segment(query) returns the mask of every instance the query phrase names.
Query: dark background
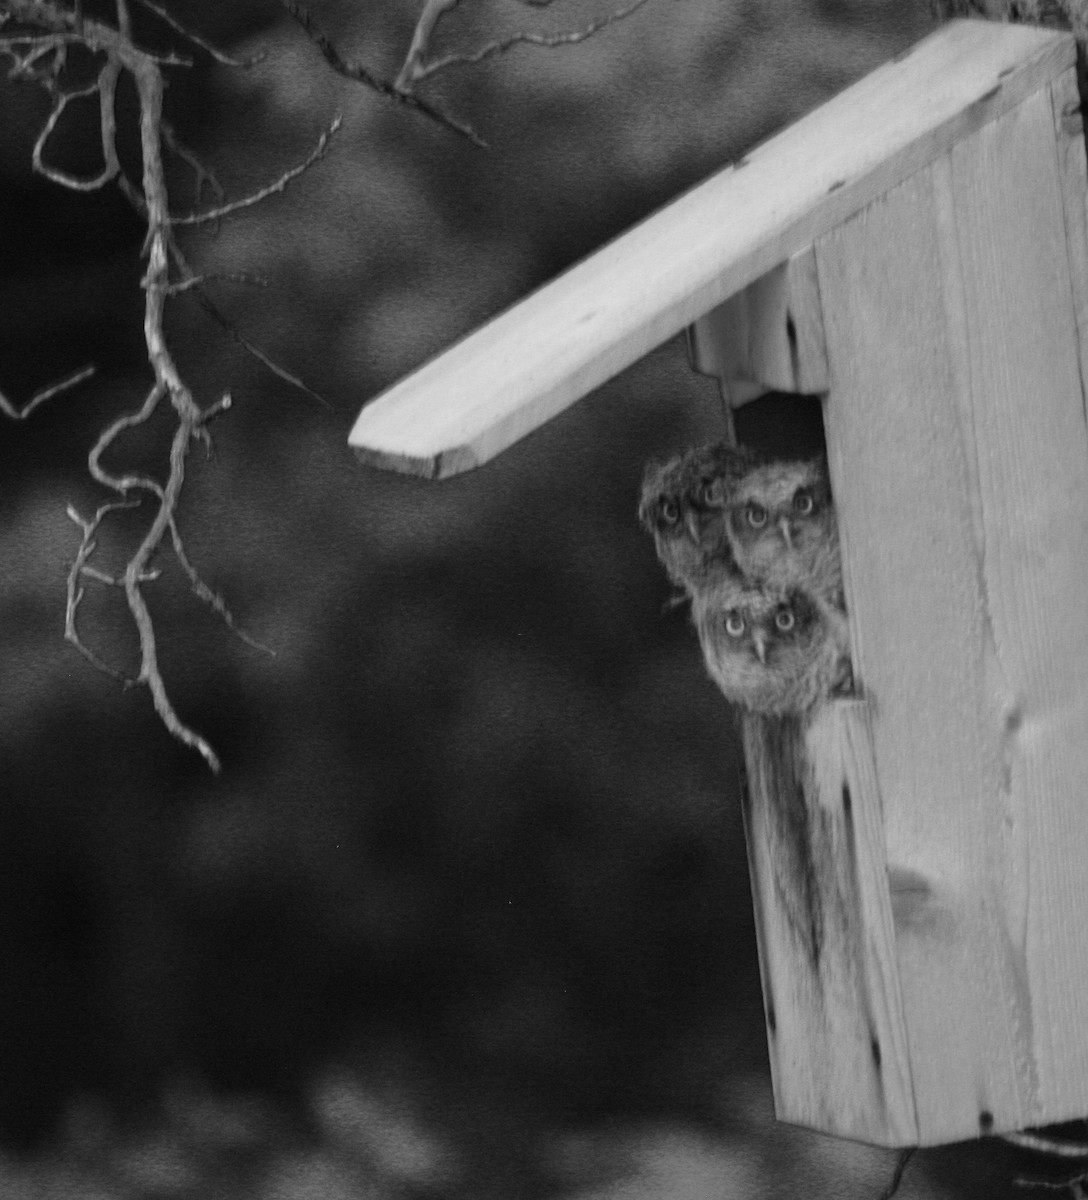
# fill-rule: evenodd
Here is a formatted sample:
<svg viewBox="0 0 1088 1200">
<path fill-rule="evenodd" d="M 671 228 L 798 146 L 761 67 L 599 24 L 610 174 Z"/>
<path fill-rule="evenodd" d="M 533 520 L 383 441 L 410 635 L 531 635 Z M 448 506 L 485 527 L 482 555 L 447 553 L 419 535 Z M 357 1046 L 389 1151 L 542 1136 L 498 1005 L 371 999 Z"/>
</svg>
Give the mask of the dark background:
<svg viewBox="0 0 1088 1200">
<path fill-rule="evenodd" d="M 169 1 L 170 10 L 225 48 L 269 55 L 249 72 L 199 63 L 172 76 L 166 110 L 178 133 L 239 197 L 303 158 L 335 110 L 346 118 L 328 156 L 283 193 L 183 242 L 197 270 L 260 273 L 271 286 L 214 285 L 216 301 L 243 333 L 320 393 L 324 403 L 286 385 L 240 351 L 189 299 L 174 300 L 168 329 L 183 372 L 204 405 L 229 388 L 235 407 L 214 425 L 214 455 L 193 454 L 181 522 L 192 559 L 274 658 L 247 647 L 191 595 L 174 563 L 149 591 L 165 678 L 183 718 L 212 741 L 225 763 L 219 779 L 163 731 L 142 688 L 124 692 L 63 643 L 64 579 L 79 538 L 65 505 L 90 513 L 105 497 L 86 477 L 85 456 L 103 424 L 140 401 L 149 382 L 141 335 L 140 222 L 115 192 L 75 196 L 29 173 L 30 150 L 49 103 L 28 83 L 0 84 L 0 386 L 14 401 L 89 360 L 98 376 L 0 435 L 0 1195 L 122 1197 L 710 1197 L 794 1193 L 878 1196 L 895 1156 L 774 1125 L 737 790 L 737 752 L 728 708 L 704 675 L 695 640 L 634 517 L 643 462 L 721 430 L 716 387 L 691 373 L 679 341 L 666 345 L 479 472 L 435 485 L 359 467 L 345 441 L 358 407 L 418 362 L 926 32 L 928 8 L 891 0 L 659 0 L 580 47 L 521 50 L 438 78 L 426 92 L 488 139 L 487 152 L 337 76 L 274 2 Z M 344 53 L 392 77 L 408 43 L 417 3 L 330 0 L 313 8 Z M 1001 1194 L 1018 1164 L 1005 1146 L 927 1152 L 910 1168 L 903 1195 Z M 513 28 L 571 28 L 608 7 L 558 3 L 546 12 L 490 0 L 461 8 L 442 26 L 447 44 L 467 49 Z M 86 641 L 131 670 L 136 642 L 117 596 L 92 585 L 82 612 Z M 73 105 L 50 145 L 53 162 L 93 172 L 96 113 Z M 110 460 L 161 470 L 170 430 L 166 419 L 119 442 Z M 141 529 L 137 513 L 102 536 L 102 566 L 119 565 Z M 135 172 L 132 95 L 122 93 L 123 157 Z M 174 210 L 193 208 L 192 175 L 179 166 L 172 180 Z M 172 35 L 141 9 L 138 36 L 165 48 Z"/>
</svg>

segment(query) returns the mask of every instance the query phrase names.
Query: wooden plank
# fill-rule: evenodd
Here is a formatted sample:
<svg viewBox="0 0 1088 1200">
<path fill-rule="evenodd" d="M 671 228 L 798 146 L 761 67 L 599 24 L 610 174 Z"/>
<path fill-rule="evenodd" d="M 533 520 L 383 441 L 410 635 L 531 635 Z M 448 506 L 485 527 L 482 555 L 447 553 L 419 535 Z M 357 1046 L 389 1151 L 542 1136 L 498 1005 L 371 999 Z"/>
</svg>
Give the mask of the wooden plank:
<svg viewBox="0 0 1088 1200">
<path fill-rule="evenodd" d="M 878 783 L 873 761 L 867 702 L 847 700 L 826 705 L 806 729 L 794 721 L 747 715 L 742 722 L 747 775 L 745 820 L 776 1106 L 778 1118 L 879 1144 L 915 1144 L 918 1138 L 905 1025 L 901 1004 Z"/>
<path fill-rule="evenodd" d="M 769 390 L 813 394 L 827 390 L 827 367 L 814 252 L 810 246 L 768 272 L 741 291 L 697 320 L 691 328 L 693 366 L 702 373 L 718 376 L 735 406 Z M 748 388 L 737 387 L 737 381 L 758 385 Z"/>
<path fill-rule="evenodd" d="M 1057 168 L 1050 97 L 1041 94 L 954 151 L 951 157 L 955 224 L 969 324 L 968 361 L 971 389 L 959 395 L 975 433 L 978 488 L 983 530 L 983 579 L 993 650 L 988 682 L 1002 696 L 993 714 L 1003 753 L 1001 838 L 991 868 L 1005 879 L 1004 918 L 1024 1001 L 1023 1012 L 1013 1007 L 1030 1055 L 1021 1067 L 1035 1089 L 1028 1121 L 1043 1124 L 1083 1114 L 1088 1103 L 1088 901 L 1082 877 L 1088 849 L 1085 803 L 1088 788 L 1088 440 L 1084 411 L 1076 310 L 1067 248 L 1063 196 L 1068 181 Z"/>
<path fill-rule="evenodd" d="M 873 752 L 882 795 L 900 979 L 921 1143 L 929 1144 L 1071 1118 L 1088 1110 L 1088 954 L 1088 894 L 1081 882 L 1088 846 L 1083 797 L 1088 793 L 1088 604 L 1088 451 L 1062 197 L 1050 94 L 1044 89 L 815 243 L 832 381 L 826 411 L 830 463 L 839 516 L 855 664 L 872 709 Z"/>
<path fill-rule="evenodd" d="M 882 67 L 602 249 L 415 372 L 364 408 L 348 440 L 363 462 L 430 476 L 448 475 L 479 465 L 544 422 L 947 150 L 951 145 L 1046 85 L 1074 62 L 1073 38 L 1022 26 L 965 20 L 944 25 L 905 56 Z"/>
<path fill-rule="evenodd" d="M 1082 390 L 1088 364 L 1088 215 L 1086 211 L 1088 196 L 1085 185 L 1087 170 L 1081 101 L 1075 68 L 1071 68 L 1054 81 L 1050 89 L 1055 129 L 1066 231 L 1067 248 L 1073 291 L 1074 310 L 1079 336 Z"/>
</svg>

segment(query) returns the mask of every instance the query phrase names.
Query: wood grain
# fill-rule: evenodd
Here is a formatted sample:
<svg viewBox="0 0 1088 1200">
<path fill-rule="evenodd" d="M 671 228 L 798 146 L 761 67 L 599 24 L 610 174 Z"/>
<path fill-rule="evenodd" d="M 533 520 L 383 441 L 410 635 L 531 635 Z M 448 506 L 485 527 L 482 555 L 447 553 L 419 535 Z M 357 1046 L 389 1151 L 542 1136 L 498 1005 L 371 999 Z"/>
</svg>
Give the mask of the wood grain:
<svg viewBox="0 0 1088 1200">
<path fill-rule="evenodd" d="M 814 252 L 811 247 L 799 252 L 702 317 L 691 326 L 692 359 L 695 369 L 721 379 L 724 392 L 735 406 L 771 389 L 812 395 L 827 390 L 827 365 Z M 737 387 L 738 382 L 759 385 L 748 388 Z"/>
<path fill-rule="evenodd" d="M 846 700 L 828 703 L 805 728 L 795 720 L 746 715 L 742 723 L 747 775 L 745 818 L 777 1116 L 781 1119 L 880 1144 L 914 1144 L 918 1137 L 905 1024 L 902 1009 L 877 777 L 873 763 L 867 703 Z"/>
<path fill-rule="evenodd" d="M 1078 885 L 1088 853 L 1088 674 L 1083 670 L 1088 630 L 1088 451 L 1066 220 L 1050 93 L 1045 88 L 815 243 L 832 381 L 826 410 L 829 454 L 840 523 L 855 662 L 872 714 L 873 754 L 881 789 L 901 989 L 920 1139 L 925 1144 L 1068 1119 L 1088 1111 L 1088 957 L 1088 890 Z"/>
<path fill-rule="evenodd" d="M 1074 313 L 1079 335 L 1081 378 L 1085 379 L 1088 360 L 1088 224 L 1086 178 L 1086 155 L 1082 111 L 1076 69 L 1070 69 L 1057 78 L 1050 87 L 1068 252 L 1073 293 Z"/>
<path fill-rule="evenodd" d="M 742 159 L 678 199 L 415 372 L 364 408 L 348 440 L 362 460 L 373 465 L 430 476 L 448 475 L 477 466 L 534 429 L 919 169 L 1047 84 L 1074 62 L 1073 38 L 1023 26 L 965 21 L 948 23 L 900 59 L 882 66 Z"/>
</svg>

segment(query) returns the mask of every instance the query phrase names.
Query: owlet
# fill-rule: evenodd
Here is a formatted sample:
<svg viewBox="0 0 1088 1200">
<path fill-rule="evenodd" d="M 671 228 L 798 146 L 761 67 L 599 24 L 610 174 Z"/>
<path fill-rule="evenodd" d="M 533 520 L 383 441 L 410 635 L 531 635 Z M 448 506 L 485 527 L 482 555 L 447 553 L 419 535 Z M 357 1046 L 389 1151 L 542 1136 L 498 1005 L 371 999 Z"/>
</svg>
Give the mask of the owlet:
<svg viewBox="0 0 1088 1200">
<path fill-rule="evenodd" d="M 644 475 L 638 518 L 654 538 L 657 554 L 672 581 L 692 594 L 722 578 L 739 578 L 725 523 L 734 489 L 756 461 L 749 451 L 722 443 L 713 443 L 686 450 L 662 463 L 649 463 Z"/>
<path fill-rule="evenodd" d="M 843 611 L 842 576 L 837 525 L 831 498 L 826 462 L 823 456 L 807 461 L 761 463 L 750 468 L 734 488 L 727 526 L 728 538 L 736 562 L 747 579 L 778 589 L 802 588 L 823 603 Z"/>
<path fill-rule="evenodd" d="M 726 583 L 704 590 L 693 598 L 692 613 L 708 671 L 727 699 L 753 712 L 773 715 L 804 714 L 831 695 L 850 686 L 851 674 L 845 623 L 828 619 L 822 606 L 803 590 L 745 586 Z"/>
</svg>

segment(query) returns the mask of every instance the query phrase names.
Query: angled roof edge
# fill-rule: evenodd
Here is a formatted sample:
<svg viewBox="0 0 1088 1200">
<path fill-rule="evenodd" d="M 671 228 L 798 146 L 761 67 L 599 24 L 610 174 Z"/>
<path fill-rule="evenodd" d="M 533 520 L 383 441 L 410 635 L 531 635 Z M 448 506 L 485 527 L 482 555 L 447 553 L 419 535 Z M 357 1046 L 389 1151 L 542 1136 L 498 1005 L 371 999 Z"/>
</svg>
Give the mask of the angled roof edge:
<svg viewBox="0 0 1088 1200">
<path fill-rule="evenodd" d="M 674 200 L 413 372 L 364 407 L 348 439 L 360 459 L 369 465 L 430 477 L 445 477 L 481 465 L 775 266 L 945 152 L 957 141 L 1012 108 L 1075 64 L 1073 36 L 1024 26 L 963 19 L 950 22 L 733 163 Z"/>
</svg>

